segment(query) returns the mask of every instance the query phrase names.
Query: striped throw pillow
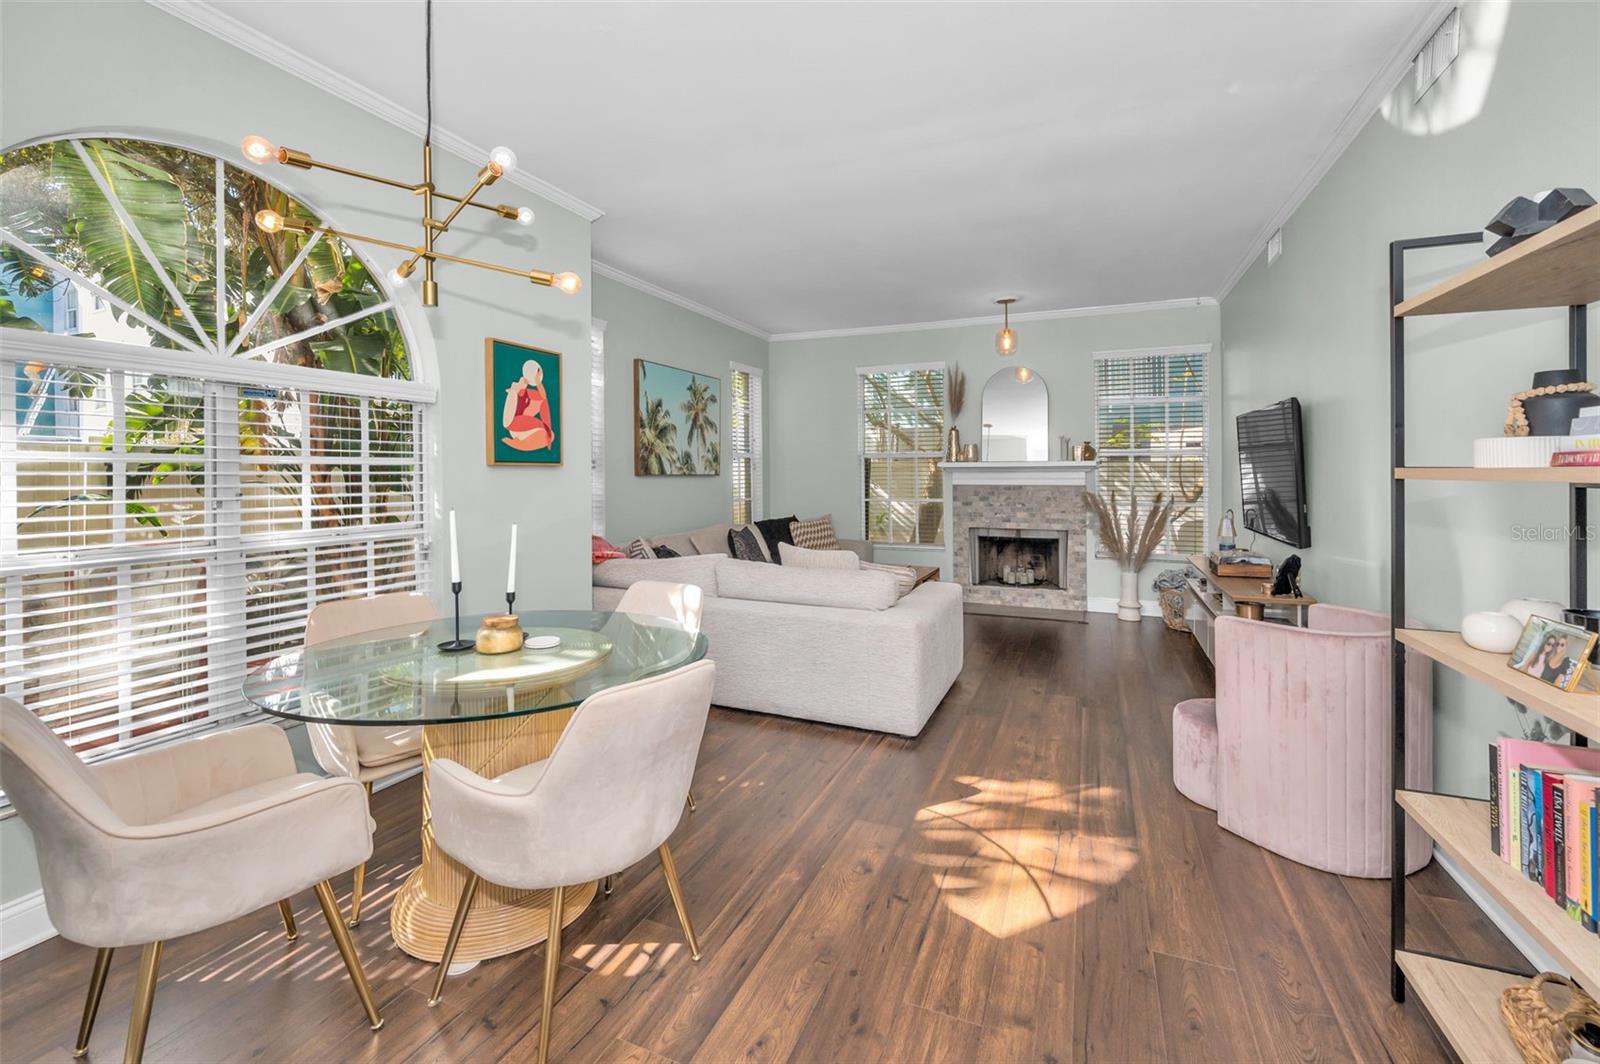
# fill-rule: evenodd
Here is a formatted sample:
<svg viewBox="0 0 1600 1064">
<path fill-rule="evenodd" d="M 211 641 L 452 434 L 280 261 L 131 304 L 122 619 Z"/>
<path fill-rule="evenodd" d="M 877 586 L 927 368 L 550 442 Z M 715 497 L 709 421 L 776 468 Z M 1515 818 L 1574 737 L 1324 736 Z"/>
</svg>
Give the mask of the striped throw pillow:
<svg viewBox="0 0 1600 1064">
<path fill-rule="evenodd" d="M 628 544 L 625 549 L 629 558 L 636 559 L 652 559 L 656 557 L 653 546 L 649 540 L 644 538 L 636 538 Z"/>
<path fill-rule="evenodd" d="M 898 597 L 904 597 L 915 587 L 915 572 L 909 567 L 867 562 L 863 561 L 860 565 L 860 571 L 875 571 L 888 573 L 896 579 Z"/>
<path fill-rule="evenodd" d="M 831 515 L 824 515 L 817 518 L 802 520 L 796 520 L 791 523 L 791 532 L 794 545 L 811 550 L 839 550 L 839 543 L 831 519 Z"/>
</svg>

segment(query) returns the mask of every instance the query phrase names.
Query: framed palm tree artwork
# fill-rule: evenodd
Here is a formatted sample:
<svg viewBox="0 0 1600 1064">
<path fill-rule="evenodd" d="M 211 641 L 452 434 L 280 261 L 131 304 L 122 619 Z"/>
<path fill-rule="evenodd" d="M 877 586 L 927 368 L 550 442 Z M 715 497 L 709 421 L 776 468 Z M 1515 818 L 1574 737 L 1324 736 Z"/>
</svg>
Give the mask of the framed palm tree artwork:
<svg viewBox="0 0 1600 1064">
<path fill-rule="evenodd" d="M 721 379 L 637 358 L 634 362 L 635 404 L 635 474 L 639 476 L 720 476 L 720 419 L 719 406 Z"/>
<path fill-rule="evenodd" d="M 533 465 L 558 466 L 562 464 L 561 354 L 490 337 L 485 342 L 486 370 L 486 458 L 489 465 Z"/>
</svg>

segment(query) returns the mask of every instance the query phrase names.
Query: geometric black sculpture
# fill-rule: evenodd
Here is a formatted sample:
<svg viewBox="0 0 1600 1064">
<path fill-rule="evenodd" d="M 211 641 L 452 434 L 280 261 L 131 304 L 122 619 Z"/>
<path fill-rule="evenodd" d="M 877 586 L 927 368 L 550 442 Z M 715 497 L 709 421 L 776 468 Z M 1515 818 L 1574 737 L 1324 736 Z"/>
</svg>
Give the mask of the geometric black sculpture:
<svg viewBox="0 0 1600 1064">
<path fill-rule="evenodd" d="M 1488 248 L 1486 254 L 1493 256 L 1550 227 L 1579 211 L 1595 205 L 1596 200 L 1584 190 L 1577 188 L 1558 188 L 1545 193 L 1537 203 L 1527 197 L 1519 196 L 1507 203 L 1486 226 L 1486 230 L 1501 237 Z"/>
</svg>

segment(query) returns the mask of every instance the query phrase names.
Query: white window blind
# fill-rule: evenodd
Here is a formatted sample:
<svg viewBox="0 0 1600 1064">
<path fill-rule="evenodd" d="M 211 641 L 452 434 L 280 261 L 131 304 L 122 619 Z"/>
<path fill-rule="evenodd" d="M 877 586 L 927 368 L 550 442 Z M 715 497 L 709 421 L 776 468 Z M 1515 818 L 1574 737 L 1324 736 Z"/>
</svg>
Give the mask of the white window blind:
<svg viewBox="0 0 1600 1064">
<path fill-rule="evenodd" d="M 731 382 L 733 401 L 731 413 L 731 444 L 732 462 L 730 484 L 732 498 L 731 517 L 735 525 L 761 520 L 764 516 L 762 476 L 764 437 L 762 420 L 763 402 L 763 375 L 760 369 L 731 363 Z"/>
<path fill-rule="evenodd" d="M 934 545 L 943 543 L 943 484 L 939 462 L 944 459 L 946 391 L 946 370 L 942 363 L 858 369 L 859 444 L 862 466 L 864 534 L 872 543 Z"/>
<path fill-rule="evenodd" d="M 591 332 L 590 453 L 591 479 L 591 519 L 592 535 L 605 537 L 606 519 L 604 429 L 605 385 L 604 322 L 594 319 Z"/>
<path fill-rule="evenodd" d="M 427 588 L 423 466 L 423 408 L 406 400 L 220 382 L 191 377 L 0 358 L 0 587 L 3 591 L 3 691 L 44 718 L 81 755 L 92 760 L 232 721 L 250 711 L 239 690 L 247 670 L 302 642 L 306 613 L 321 600 Z"/>
<path fill-rule="evenodd" d="M 1170 526 L 1157 553 L 1172 558 L 1205 550 L 1209 423 L 1208 380 L 1209 344 L 1193 347 L 1095 353 L 1097 473 L 1100 494 L 1109 500 L 1115 491 L 1118 511 L 1125 518 L 1136 498 L 1141 513 L 1146 512 L 1158 491 L 1167 496 L 1196 497 L 1185 514 Z"/>
</svg>

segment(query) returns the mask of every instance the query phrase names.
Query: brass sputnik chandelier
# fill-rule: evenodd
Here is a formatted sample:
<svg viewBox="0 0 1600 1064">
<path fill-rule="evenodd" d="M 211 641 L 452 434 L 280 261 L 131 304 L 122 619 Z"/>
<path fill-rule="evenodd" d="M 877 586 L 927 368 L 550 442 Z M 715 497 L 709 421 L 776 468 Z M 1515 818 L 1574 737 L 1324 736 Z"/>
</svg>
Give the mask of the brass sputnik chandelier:
<svg viewBox="0 0 1600 1064">
<path fill-rule="evenodd" d="M 257 212 L 254 222 L 264 232 L 320 233 L 326 236 L 408 252 L 410 256 L 390 273 L 391 282 L 404 284 L 422 263 L 422 305 L 437 306 L 439 290 L 433 274 L 436 261 L 451 262 L 527 278 L 531 283 L 573 294 L 582 290 L 582 279 L 575 273 L 515 268 L 438 251 L 434 245 L 466 206 L 477 207 L 527 227 L 535 218 L 531 208 L 478 202 L 475 197 L 516 166 L 516 155 L 509 147 L 494 147 L 466 195 L 457 196 L 439 191 L 433 185 L 431 152 L 432 108 L 432 0 L 426 3 L 425 60 L 426 125 L 422 148 L 422 181 L 415 183 L 397 180 L 314 159 L 308 153 L 274 145 L 263 136 L 249 135 L 240 142 L 245 158 L 256 164 L 277 163 L 303 169 L 321 169 L 409 191 L 422 198 L 422 238 L 420 244 L 408 244 L 334 229 L 268 209 Z M 446 200 L 455 204 L 443 218 L 434 217 L 435 200 Z"/>
</svg>

